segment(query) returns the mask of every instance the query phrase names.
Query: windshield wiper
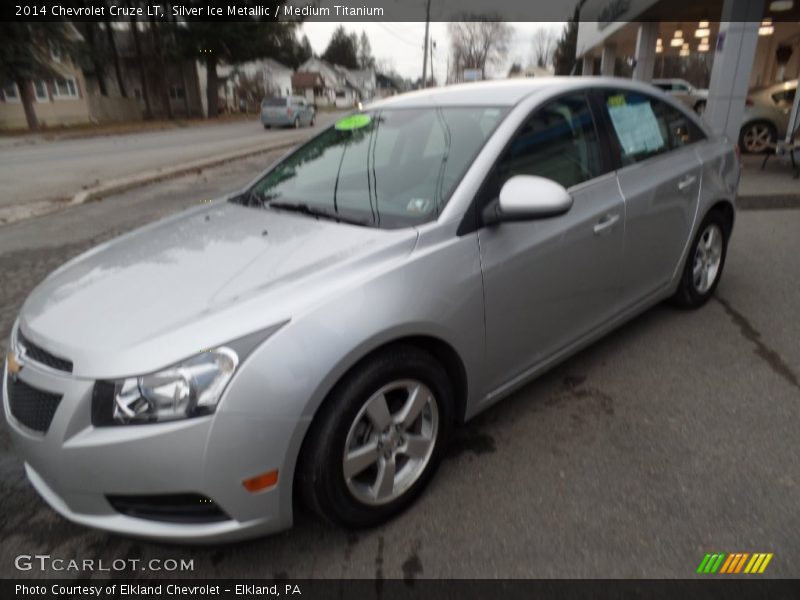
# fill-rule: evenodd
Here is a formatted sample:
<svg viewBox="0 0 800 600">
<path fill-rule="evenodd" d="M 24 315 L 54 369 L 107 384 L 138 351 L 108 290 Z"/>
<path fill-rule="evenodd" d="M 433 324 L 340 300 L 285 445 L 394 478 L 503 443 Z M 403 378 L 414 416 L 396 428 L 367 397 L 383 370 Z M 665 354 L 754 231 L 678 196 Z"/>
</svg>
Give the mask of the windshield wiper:
<svg viewBox="0 0 800 600">
<path fill-rule="evenodd" d="M 342 216 L 338 213 L 326 210 L 321 208 L 313 207 L 306 203 L 297 203 L 273 201 L 267 203 L 266 206 L 277 209 L 285 210 L 344 223 L 362 226 L 371 226 L 370 222 L 366 220 L 346 217 Z"/>
</svg>

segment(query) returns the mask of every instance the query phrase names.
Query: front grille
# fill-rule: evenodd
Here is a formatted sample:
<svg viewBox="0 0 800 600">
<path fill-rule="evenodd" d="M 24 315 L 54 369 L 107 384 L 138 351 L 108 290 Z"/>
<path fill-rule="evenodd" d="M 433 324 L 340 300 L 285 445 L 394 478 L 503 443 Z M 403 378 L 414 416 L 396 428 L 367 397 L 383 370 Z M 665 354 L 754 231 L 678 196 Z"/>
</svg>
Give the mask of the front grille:
<svg viewBox="0 0 800 600">
<path fill-rule="evenodd" d="M 28 428 L 35 431 L 46 433 L 63 396 L 34 388 L 20 380 L 14 380 L 10 375 L 7 380 L 8 397 L 10 410 L 15 419 Z"/>
<path fill-rule="evenodd" d="M 129 496 L 117 495 L 107 495 L 106 498 L 114 509 L 123 514 L 128 516 L 157 521 L 179 523 L 206 523 L 230 520 L 229 516 L 215 503 L 210 499 L 199 494 L 189 493 L 177 494 Z"/>
<path fill-rule="evenodd" d="M 37 345 L 33 343 L 24 336 L 21 331 L 18 331 L 17 336 L 18 343 L 23 347 L 25 356 L 32 361 L 42 364 L 53 369 L 70 373 L 73 371 L 73 362 L 53 355 Z"/>
</svg>

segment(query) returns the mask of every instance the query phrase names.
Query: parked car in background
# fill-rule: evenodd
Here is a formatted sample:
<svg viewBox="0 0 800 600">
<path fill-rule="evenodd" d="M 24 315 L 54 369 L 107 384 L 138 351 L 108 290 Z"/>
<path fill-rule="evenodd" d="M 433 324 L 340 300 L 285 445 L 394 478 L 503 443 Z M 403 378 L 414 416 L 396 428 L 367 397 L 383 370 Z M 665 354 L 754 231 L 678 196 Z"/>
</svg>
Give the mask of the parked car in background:
<svg viewBox="0 0 800 600">
<path fill-rule="evenodd" d="M 133 536 L 192 543 L 240 539 L 289 528 L 297 498 L 327 520 L 352 528 L 383 523 L 411 504 L 432 478 L 454 428 L 618 326 L 666 298 L 686 308 L 699 308 L 711 298 L 721 277 L 733 224 L 739 164 L 731 142 L 709 130 L 694 113 L 648 85 L 610 77 L 520 79 L 437 88 L 391 97 L 341 119 L 286 156 L 245 189 L 111 240 L 61 266 L 31 291 L 13 327 L 3 386 L 4 413 L 30 483 L 56 511 L 79 524 Z M 454 476 L 473 486 L 479 475 L 467 466 Z"/>
<path fill-rule="evenodd" d="M 653 79 L 652 84 L 674 97 L 698 114 L 702 114 L 706 107 L 708 96 L 708 90 L 695 88 L 686 80 L 674 78 L 668 79 Z"/>
<path fill-rule="evenodd" d="M 748 94 L 739 141 L 739 145 L 742 151 L 750 153 L 762 153 L 773 147 L 777 140 L 785 137 L 798 84 L 797 79 L 751 89 Z"/>
<path fill-rule="evenodd" d="M 261 122 L 265 128 L 278 127 L 291 127 L 298 128 L 302 126 L 313 126 L 315 122 L 315 111 L 314 106 L 308 103 L 305 98 L 298 96 L 290 96 L 288 97 L 276 97 L 263 99 L 261 105 Z"/>
</svg>

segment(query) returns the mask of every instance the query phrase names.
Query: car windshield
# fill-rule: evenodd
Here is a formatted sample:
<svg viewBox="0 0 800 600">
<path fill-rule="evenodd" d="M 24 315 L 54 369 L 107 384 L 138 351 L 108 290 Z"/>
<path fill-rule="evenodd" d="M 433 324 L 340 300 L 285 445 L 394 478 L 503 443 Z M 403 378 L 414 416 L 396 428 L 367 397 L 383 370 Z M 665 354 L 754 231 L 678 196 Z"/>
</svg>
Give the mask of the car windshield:
<svg viewBox="0 0 800 600">
<path fill-rule="evenodd" d="M 345 117 L 291 154 L 244 194 L 233 200 L 251 206 L 270 207 L 276 210 L 294 210 L 310 217 L 335 219 L 388 229 L 417 225 L 433 220 L 437 217 L 470 164 L 507 111 L 496 107 L 433 107 L 421 109 L 387 109 L 355 114 Z"/>
<path fill-rule="evenodd" d="M 287 104 L 287 98 L 265 98 L 262 102 L 262 106 L 265 107 L 271 106 L 272 107 L 285 107 Z"/>
</svg>

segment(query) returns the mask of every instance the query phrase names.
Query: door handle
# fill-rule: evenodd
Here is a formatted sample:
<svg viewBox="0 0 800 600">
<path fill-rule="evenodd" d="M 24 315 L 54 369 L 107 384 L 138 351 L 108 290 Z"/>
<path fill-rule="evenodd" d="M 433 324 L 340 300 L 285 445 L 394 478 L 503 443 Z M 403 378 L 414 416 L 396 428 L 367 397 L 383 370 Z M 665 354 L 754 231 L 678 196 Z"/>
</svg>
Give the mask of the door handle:
<svg viewBox="0 0 800 600">
<path fill-rule="evenodd" d="M 696 181 L 696 177 L 693 175 L 688 175 L 678 183 L 678 188 L 681 192 L 689 187 Z"/>
<path fill-rule="evenodd" d="M 607 214 L 600 220 L 594 225 L 593 230 L 595 235 L 601 235 L 610 232 L 611 229 L 616 223 L 619 220 L 620 216 L 619 214 Z"/>
</svg>

